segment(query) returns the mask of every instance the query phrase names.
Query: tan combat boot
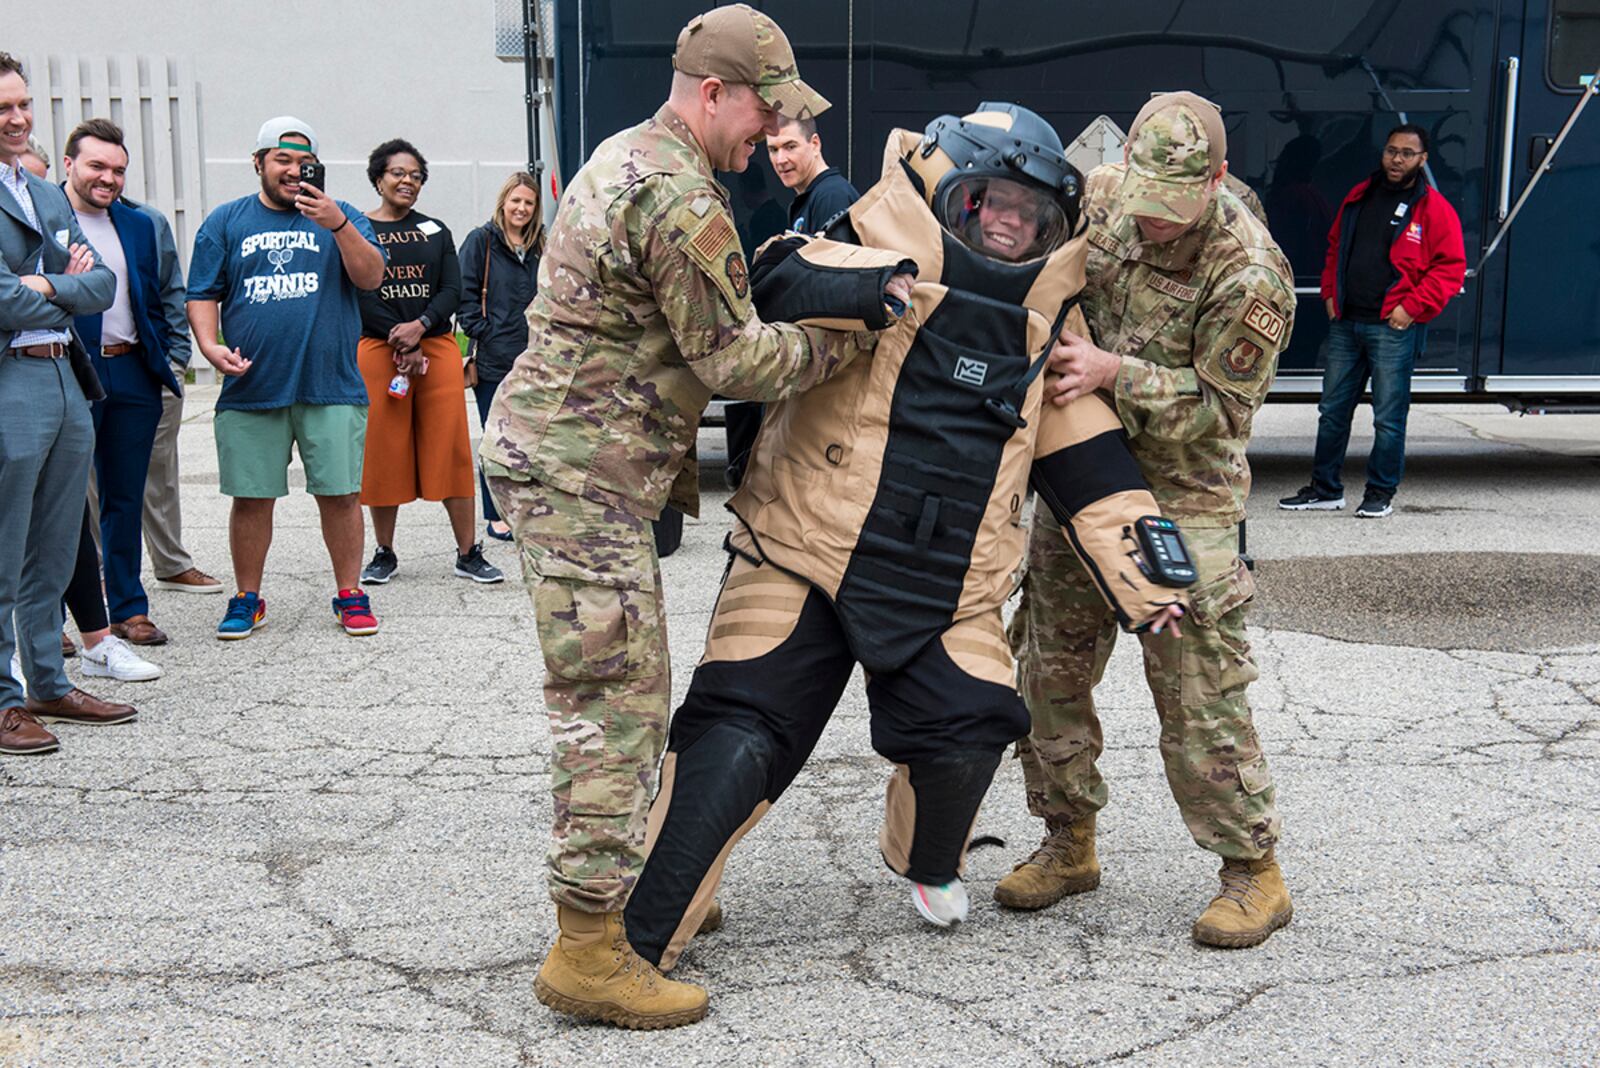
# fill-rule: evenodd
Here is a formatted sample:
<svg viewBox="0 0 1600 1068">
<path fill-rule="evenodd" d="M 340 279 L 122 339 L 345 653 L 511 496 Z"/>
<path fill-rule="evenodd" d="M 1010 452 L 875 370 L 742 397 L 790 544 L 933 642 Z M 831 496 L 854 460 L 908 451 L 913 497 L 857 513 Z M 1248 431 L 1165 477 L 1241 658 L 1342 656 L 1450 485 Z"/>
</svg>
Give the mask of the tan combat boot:
<svg viewBox="0 0 1600 1068">
<path fill-rule="evenodd" d="M 626 939 L 621 913 L 588 913 L 558 904 L 557 913 L 560 933 L 534 983 L 538 1000 L 556 1011 L 632 1029 L 662 1029 L 692 1023 L 706 1016 L 708 1001 L 705 990 L 692 984 L 667 979 L 653 965 L 638 956 Z"/>
<path fill-rule="evenodd" d="M 1095 849 L 1096 816 L 1092 814 L 1047 835 L 1040 846 L 1028 860 L 1017 865 L 1014 870 L 996 885 L 993 895 L 997 903 L 1013 909 L 1036 910 L 1051 906 L 1065 896 L 1094 890 L 1100 883 L 1100 870 Z"/>
<path fill-rule="evenodd" d="M 1194 924 L 1192 933 L 1195 940 L 1204 944 L 1226 948 L 1243 948 L 1263 943 L 1274 931 L 1289 924 L 1293 914 L 1292 901 L 1271 851 L 1266 856 L 1253 860 L 1225 859 L 1220 871 L 1221 889 Z"/>
</svg>

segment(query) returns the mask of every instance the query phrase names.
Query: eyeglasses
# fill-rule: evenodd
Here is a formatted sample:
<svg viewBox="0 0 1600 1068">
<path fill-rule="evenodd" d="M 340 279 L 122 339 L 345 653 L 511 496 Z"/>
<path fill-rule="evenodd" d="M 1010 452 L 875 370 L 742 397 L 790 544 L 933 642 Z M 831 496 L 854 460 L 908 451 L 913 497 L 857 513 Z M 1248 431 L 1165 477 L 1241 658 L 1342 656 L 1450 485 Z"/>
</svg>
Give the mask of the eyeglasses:
<svg viewBox="0 0 1600 1068">
<path fill-rule="evenodd" d="M 1423 152 L 1407 148 L 1399 148 L 1387 145 L 1383 150 L 1383 155 L 1387 158 L 1394 158 L 1408 162 L 1424 154 Z"/>
<path fill-rule="evenodd" d="M 414 170 L 410 171 L 400 168 L 388 168 L 386 174 L 390 177 L 397 180 L 408 178 L 420 185 L 425 181 L 425 177 L 421 171 Z"/>
</svg>

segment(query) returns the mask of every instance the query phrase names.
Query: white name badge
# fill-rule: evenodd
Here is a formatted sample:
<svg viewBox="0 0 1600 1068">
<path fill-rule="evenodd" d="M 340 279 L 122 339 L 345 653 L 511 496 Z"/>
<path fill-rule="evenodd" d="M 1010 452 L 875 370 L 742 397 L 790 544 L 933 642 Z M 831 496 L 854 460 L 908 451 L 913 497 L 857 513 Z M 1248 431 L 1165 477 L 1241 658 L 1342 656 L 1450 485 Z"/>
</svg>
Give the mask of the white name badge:
<svg viewBox="0 0 1600 1068">
<path fill-rule="evenodd" d="M 56 242 L 63 247 L 67 247 L 69 243 L 70 233 L 68 229 L 63 228 L 55 232 L 54 237 Z"/>
<path fill-rule="evenodd" d="M 440 225 L 434 220 L 425 220 L 417 225 L 417 230 L 426 235 L 431 236 L 439 233 L 441 229 Z"/>
</svg>

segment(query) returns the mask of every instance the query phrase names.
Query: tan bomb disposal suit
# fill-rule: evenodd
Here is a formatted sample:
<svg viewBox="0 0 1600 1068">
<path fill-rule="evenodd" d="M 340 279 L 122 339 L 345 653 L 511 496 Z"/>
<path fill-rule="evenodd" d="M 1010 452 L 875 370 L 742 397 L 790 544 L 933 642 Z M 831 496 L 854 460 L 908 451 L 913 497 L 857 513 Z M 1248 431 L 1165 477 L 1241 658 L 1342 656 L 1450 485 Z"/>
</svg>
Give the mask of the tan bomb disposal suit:
<svg viewBox="0 0 1600 1068">
<path fill-rule="evenodd" d="M 769 408 L 742 486 L 728 505 L 738 518 L 729 542 L 735 554 L 711 620 L 705 654 L 673 721 L 661 792 L 651 813 L 652 852 L 625 914 L 639 955 L 669 969 L 701 924 L 728 855 L 792 782 L 811 753 L 858 662 L 866 671 L 873 748 L 895 764 L 879 846 L 889 867 L 925 889 L 957 883 L 973 821 L 1000 757 L 1028 728 L 1000 618 L 1023 553 L 1022 505 L 1031 483 L 1068 526 L 1054 533 L 1063 552 L 1090 560 L 1102 609 L 1134 628 L 1182 599 L 1182 590 L 1152 585 L 1136 563 L 1132 522 L 1157 511 L 1111 407 L 1093 395 L 1064 408 L 1044 402 L 1043 356 L 1063 318 L 1083 329 L 1073 305 L 1082 284 L 1087 238 L 1075 229 L 1080 177 L 1067 163 L 1053 130 L 1025 108 L 985 103 L 978 115 L 937 119 L 925 135 L 895 130 L 887 146 L 883 175 L 825 240 L 806 243 L 767 275 L 770 249 L 757 259 L 757 301 L 764 317 L 806 320 L 854 313 L 831 279 L 841 268 L 911 256 L 921 269 L 909 313 L 880 339 L 871 360 L 858 359 L 827 384 Z M 939 183 L 976 174 L 998 177 L 1012 188 L 1032 185 L 1070 200 L 1053 245 L 1016 263 L 990 259 L 950 236 L 929 203 L 969 204 L 978 197 Z M 1051 183 L 1011 168 L 1013 121 L 1043 141 Z"/>
<path fill-rule="evenodd" d="M 748 276 L 724 188 L 715 180 L 706 151 L 679 113 L 664 105 L 651 119 L 604 141 L 568 186 L 550 227 L 536 296 L 528 310 L 529 345 L 496 393 L 480 451 L 490 491 L 515 534 L 533 600 L 551 734 L 553 827 L 547 872 L 561 931 L 535 986 L 540 1000 L 561 1011 L 633 1027 L 673 1026 L 703 1017 L 707 1002 L 699 988 L 666 981 L 631 953 L 619 913 L 643 863 L 645 822 L 668 721 L 670 687 L 666 619 L 651 523 L 667 502 L 697 515 L 697 473 L 691 452 L 702 411 L 713 393 L 769 402 L 818 384 L 875 343 L 874 334 L 860 337 L 761 321 L 751 307 Z M 681 72 L 751 85 L 772 108 L 815 113 L 828 103 L 799 80 L 787 40 L 774 22 L 742 4 L 695 17 L 680 35 L 674 66 Z"/>
<path fill-rule="evenodd" d="M 1160 751 L 1174 798 L 1195 842 L 1225 858 L 1224 895 L 1244 893 L 1229 883 L 1233 868 L 1258 872 L 1270 863 L 1280 827 L 1271 775 L 1252 722 L 1245 689 L 1257 676 L 1244 623 L 1255 583 L 1237 555 L 1237 532 L 1251 484 L 1246 454 L 1253 417 L 1269 391 L 1279 354 L 1289 341 L 1294 305 L 1291 270 L 1263 223 L 1224 187 L 1207 199 L 1190 229 L 1165 244 L 1143 239 L 1135 215 L 1174 220 L 1172 204 L 1193 218 L 1193 199 L 1226 157 L 1221 122 L 1210 103 L 1185 92 L 1153 99 L 1132 128 L 1130 164 L 1099 167 L 1088 177 L 1085 210 L 1090 248 L 1083 304 L 1096 344 L 1121 358 L 1114 385 L 1115 410 L 1163 513 L 1179 521 L 1199 571 L 1181 634 L 1142 635 L 1146 674 L 1160 722 Z M 1099 883 L 1093 846 L 1094 816 L 1106 803 L 1107 787 L 1096 766 L 1104 742 L 1091 691 L 1101 678 L 1118 629 L 1081 565 L 1063 546 L 1051 517 L 1041 515 L 1031 536 L 1023 598 L 1009 631 L 1033 725 L 1020 747 L 1030 811 L 1046 821 L 1048 835 L 1041 850 L 997 887 L 996 900 L 1013 907 L 1038 908 Z M 1289 919 L 1286 891 L 1280 914 L 1266 918 L 1280 926 Z"/>
</svg>

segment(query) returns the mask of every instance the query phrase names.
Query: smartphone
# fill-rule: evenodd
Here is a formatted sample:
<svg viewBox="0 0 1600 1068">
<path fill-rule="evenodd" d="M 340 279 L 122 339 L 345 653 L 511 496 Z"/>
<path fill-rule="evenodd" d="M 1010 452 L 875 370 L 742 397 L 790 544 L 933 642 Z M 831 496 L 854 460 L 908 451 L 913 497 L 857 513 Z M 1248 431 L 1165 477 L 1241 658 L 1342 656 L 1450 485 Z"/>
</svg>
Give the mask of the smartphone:
<svg viewBox="0 0 1600 1068">
<path fill-rule="evenodd" d="M 303 185 L 311 185 L 325 192 L 325 166 L 319 162 L 305 162 L 300 165 L 299 181 Z"/>
</svg>

